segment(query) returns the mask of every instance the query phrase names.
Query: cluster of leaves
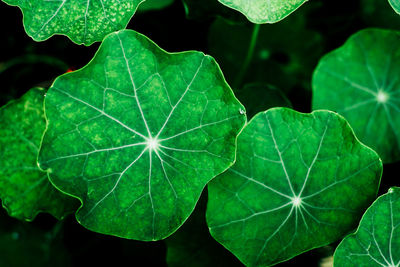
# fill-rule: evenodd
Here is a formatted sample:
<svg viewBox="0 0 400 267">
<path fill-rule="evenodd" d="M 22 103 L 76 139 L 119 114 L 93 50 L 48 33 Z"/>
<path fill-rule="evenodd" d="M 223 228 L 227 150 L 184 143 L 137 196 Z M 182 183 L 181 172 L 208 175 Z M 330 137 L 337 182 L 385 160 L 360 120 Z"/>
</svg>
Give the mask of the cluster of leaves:
<svg viewBox="0 0 400 267">
<path fill-rule="evenodd" d="M 317 30 L 309 28 L 306 19 L 320 3 L 305 4 L 306 0 L 206 0 L 210 4 L 189 0 L 179 2 L 160 0 L 87 1 L 84 5 L 72 0 L 42 1 L 2 0 L 22 9 L 25 32 L 36 41 L 44 41 L 55 35 L 65 35 L 74 43 L 89 46 L 96 42 L 101 43 L 94 57 L 84 68 L 58 76 L 47 90 L 36 87 L 0 108 L 1 135 L 0 140 L 0 198 L 9 215 L 21 220 L 31 221 L 41 212 L 50 213 L 62 222 L 68 214 L 75 213 L 76 222 L 93 232 L 140 241 L 167 240 L 167 263 L 173 266 L 199 265 L 206 266 L 225 260 L 248 266 L 269 266 L 283 262 L 314 248 L 319 248 L 342 240 L 334 255 L 334 266 L 400 266 L 400 242 L 399 231 L 400 188 L 394 187 L 376 200 L 384 165 L 400 161 L 400 67 L 396 64 L 400 58 L 400 32 L 387 29 L 368 28 L 355 33 L 340 47 L 322 57 L 324 40 Z M 183 5 L 188 19 L 209 20 L 209 51 L 214 57 L 195 51 L 171 53 L 164 50 L 144 35 L 126 28 L 132 16 L 164 9 L 176 5 Z M 299 103 L 289 101 L 286 95 L 295 95 L 299 88 L 312 95 L 312 113 L 301 113 L 292 109 Z M 62 246 L 52 246 L 62 223 L 57 223 L 39 254 L 49 254 L 51 249 L 62 250 Z M 20 239 L 19 232 L 5 225 L 1 242 L 13 242 Z M 390 5 L 399 14 L 400 1 L 389 0 Z M 47 235 L 39 230 L 25 239 Z M 207 187 L 207 198 L 199 198 Z M 366 17 L 376 15 L 364 11 Z M 358 226 L 357 232 L 349 235 Z"/>
</svg>

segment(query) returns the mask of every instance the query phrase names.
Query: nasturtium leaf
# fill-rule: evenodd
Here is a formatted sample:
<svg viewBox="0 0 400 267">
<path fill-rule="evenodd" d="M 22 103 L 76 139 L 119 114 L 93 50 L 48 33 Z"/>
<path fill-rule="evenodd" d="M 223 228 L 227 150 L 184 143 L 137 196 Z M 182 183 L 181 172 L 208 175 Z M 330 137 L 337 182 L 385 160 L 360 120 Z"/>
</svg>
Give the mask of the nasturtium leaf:
<svg viewBox="0 0 400 267">
<path fill-rule="evenodd" d="M 61 190 L 79 198 L 83 203 L 76 215 L 77 220 L 89 230 L 139 240 L 160 240 L 172 234 L 190 215 L 205 185 L 214 177 L 228 168 L 234 161 L 237 135 L 246 122 L 245 109 L 234 96 L 214 59 L 199 52 L 167 53 L 144 36 L 133 31 L 126 30 L 109 35 L 103 42 L 93 60 L 81 70 L 59 77 L 48 91 L 45 101 L 45 109 L 48 123 L 42 144 L 39 160 L 41 167 L 49 170 L 51 181 Z"/>
<path fill-rule="evenodd" d="M 375 150 L 386 164 L 400 159 L 400 81 L 398 77 L 400 73 L 400 65 L 395 63 L 400 60 L 400 33 L 396 31 L 376 29 L 366 29 L 355 34 L 341 47 L 323 57 L 315 70 L 312 83 L 313 91 L 313 109 L 327 109 L 336 111 L 347 119 L 361 141 Z"/>
<path fill-rule="evenodd" d="M 154 10 L 159 10 L 167 7 L 171 5 L 174 1 L 175 0 L 147 0 L 144 2 L 139 7 L 138 12 Z"/>
<path fill-rule="evenodd" d="M 329 111 L 317 111 L 310 114 L 304 114 L 285 108 L 273 108 L 254 117 L 241 132 L 238 138 L 237 160 L 230 169 L 213 180 L 208 186 L 209 196 L 207 211 L 207 220 L 211 235 L 233 253 L 247 266 L 268 266 L 287 260 L 310 249 L 325 245 L 337 240 L 354 227 L 364 210 L 375 198 L 380 181 L 382 164 L 377 154 L 357 140 L 348 124 L 341 116 Z"/>
<path fill-rule="evenodd" d="M 389 2 L 392 7 L 396 12 L 396 13 L 400 14 L 400 1 L 398 0 L 389 0 Z"/>
<path fill-rule="evenodd" d="M 47 212 L 60 219 L 74 210 L 76 204 L 75 200 L 65 195 L 54 188 L 48 180 L 47 173 L 40 170 L 37 164 L 37 159 L 41 138 L 46 126 L 43 107 L 44 95 L 44 89 L 38 88 L 33 88 L 18 100 L 11 101 L 0 109 L 0 127 L 2 131 L 0 138 L 0 197 L 2 204 L 7 210 L 10 216 L 20 219 L 32 221 L 39 212 Z"/>
<path fill-rule="evenodd" d="M 270 23 L 275 23 L 283 19 L 289 15 L 308 0 L 251 0 L 253 1 L 245 0 L 218 0 L 223 4 L 244 14 L 247 18 L 250 21 L 257 24 Z"/>
<path fill-rule="evenodd" d="M 390 266 L 388 267 L 400 266 L 400 212 L 400 188 L 394 187 L 389 189 L 388 193 L 381 196 L 369 207 L 363 216 L 359 226 L 356 232 L 348 236 L 340 243 L 335 252 L 334 259 L 334 265 L 339 267 L 344 266 Z"/>
<path fill-rule="evenodd" d="M 52 1 L 38 0 L 2 0 L 6 3 L 13 6 L 17 6 L 22 10 L 24 27 L 27 34 L 36 41 L 44 41 L 56 34 L 66 35 L 74 42 L 78 44 L 90 45 L 97 41 L 101 41 L 109 33 L 119 30 L 124 29 L 140 4 L 146 0 L 110 0 L 106 1 L 102 0 L 98 1 L 56 0 Z"/>
</svg>

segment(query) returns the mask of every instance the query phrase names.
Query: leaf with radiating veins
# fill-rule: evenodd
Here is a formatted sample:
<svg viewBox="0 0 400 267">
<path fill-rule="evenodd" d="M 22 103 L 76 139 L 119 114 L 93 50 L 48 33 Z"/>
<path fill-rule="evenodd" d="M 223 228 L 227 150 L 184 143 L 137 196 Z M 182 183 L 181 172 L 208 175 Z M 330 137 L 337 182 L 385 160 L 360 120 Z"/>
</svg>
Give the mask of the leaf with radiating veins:
<svg viewBox="0 0 400 267">
<path fill-rule="evenodd" d="M 364 215 L 356 232 L 348 236 L 340 243 L 335 252 L 334 259 L 334 266 L 342 267 L 340 266 L 353 267 L 364 266 L 375 267 L 386 266 L 391 267 L 400 266 L 400 212 L 400 187 L 394 187 L 389 189 L 388 193 L 381 196 L 368 208 Z"/>
<path fill-rule="evenodd" d="M 203 189 L 210 180 L 231 166 L 235 159 L 236 137 L 246 121 L 245 109 L 234 96 L 214 59 L 199 52 L 167 53 L 146 37 L 131 30 L 124 30 L 110 35 L 105 39 L 92 61 L 83 69 L 59 77 L 47 93 L 45 103 L 48 126 L 43 139 L 39 160 L 41 167 L 50 171 L 50 179 L 61 190 L 81 199 L 82 205 L 76 215 L 77 220 L 84 226 L 93 231 L 137 240 L 158 240 L 169 236 L 184 222 L 193 210 Z"/>
<path fill-rule="evenodd" d="M 253 1 L 245 0 L 218 0 L 223 4 L 242 13 L 247 17 L 249 21 L 259 24 L 268 23 L 274 23 L 279 21 L 283 19 L 289 15 L 308 0 L 251 0 Z"/>
<path fill-rule="evenodd" d="M 12 6 L 17 6 L 22 10 L 24 27 L 27 34 L 36 41 L 44 41 L 54 35 L 65 35 L 78 44 L 90 45 L 97 41 L 101 41 L 109 33 L 119 30 L 124 29 L 139 6 L 144 0 L 104 0 L 94 1 L 88 0 L 84 1 L 70 0 L 8 0 L 1 0 Z"/>
<path fill-rule="evenodd" d="M 4 207 L 6 208 L 10 216 L 30 221 L 34 219 L 39 212 L 47 212 L 58 218 L 62 218 L 76 209 L 77 201 L 63 194 L 54 188 L 49 181 L 46 173 L 39 169 L 36 162 L 42 135 L 45 129 L 46 124 L 43 111 L 44 89 L 38 88 L 33 88 L 18 100 L 12 101 L 0 109 L 0 127 L 2 131 L 0 138 L 0 198 Z"/>
<path fill-rule="evenodd" d="M 327 109 L 338 112 L 346 118 L 354 130 L 358 138 L 367 145 L 377 151 L 384 163 L 388 163 L 400 160 L 400 67 L 398 63 L 400 59 L 400 32 L 391 30 L 373 29 L 365 29 L 351 36 L 343 46 L 329 53 L 322 58 L 314 72 L 312 84 L 313 90 L 313 99 L 312 103 L 313 109 Z"/>
<path fill-rule="evenodd" d="M 316 111 L 310 114 L 304 114 L 285 108 L 273 108 L 255 116 L 240 133 L 238 140 L 237 160 L 229 170 L 214 179 L 209 185 L 209 200 L 207 210 L 207 221 L 212 236 L 248 266 L 270 266 L 289 259 L 311 249 L 323 246 L 338 240 L 356 225 L 363 212 L 376 197 L 382 171 L 382 163 L 376 153 L 359 142 L 346 121 L 335 113 L 327 111 Z"/>
</svg>

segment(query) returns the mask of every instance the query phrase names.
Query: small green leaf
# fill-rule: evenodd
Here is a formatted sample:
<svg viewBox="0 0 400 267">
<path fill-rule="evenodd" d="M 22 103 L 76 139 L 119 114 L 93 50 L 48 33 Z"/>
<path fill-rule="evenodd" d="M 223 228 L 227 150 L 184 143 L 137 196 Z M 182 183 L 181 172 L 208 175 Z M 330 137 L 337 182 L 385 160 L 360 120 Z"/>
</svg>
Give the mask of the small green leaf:
<svg viewBox="0 0 400 267">
<path fill-rule="evenodd" d="M 67 35 L 74 43 L 89 45 L 101 40 L 109 33 L 119 30 L 124 29 L 140 4 L 146 0 L 110 0 L 106 1 L 102 0 L 98 1 L 55 0 L 51 1 L 39 0 L 2 0 L 6 3 L 13 6 L 17 6 L 22 10 L 23 14 L 24 27 L 28 35 L 36 41 L 44 41 L 56 34 Z"/>
<path fill-rule="evenodd" d="M 376 29 L 366 29 L 355 34 L 341 47 L 322 58 L 314 73 L 312 85 L 313 89 L 313 109 L 327 109 L 339 112 L 347 119 L 361 141 L 377 151 L 385 163 L 396 161 L 400 159 L 400 113 L 400 82 L 398 78 L 400 74 L 400 65 L 395 63 L 400 60 L 400 33 L 396 31 Z"/>
<path fill-rule="evenodd" d="M 391 267 L 400 266 L 400 212 L 400 188 L 394 187 L 389 189 L 388 193 L 381 196 L 369 207 L 363 216 L 359 226 L 356 232 L 348 236 L 340 243 L 335 252 L 334 259 L 334 266 L 352 266 L 356 267 L 361 266 L 378 267 L 383 266 L 387 266 Z"/>
<path fill-rule="evenodd" d="M 193 210 L 205 185 L 214 177 L 228 168 L 234 162 L 236 136 L 246 121 L 245 110 L 232 93 L 214 59 L 199 52 L 167 53 L 144 36 L 129 30 L 110 34 L 103 42 L 93 60 L 81 70 L 59 77 L 48 91 L 45 102 L 48 127 L 43 140 L 39 161 L 42 168 L 51 170 L 50 180 L 62 190 L 82 200 L 82 206 L 76 215 L 79 222 L 90 230 L 132 239 L 147 240 L 163 239 L 173 233 L 187 218 Z"/>
<path fill-rule="evenodd" d="M 248 19 L 250 21 L 257 24 L 270 23 L 275 23 L 283 19 L 289 15 L 308 0 L 251 0 L 253 1 L 245 0 L 218 0 L 223 4 L 244 14 Z"/>
<path fill-rule="evenodd" d="M 33 88 L 18 100 L 10 102 L 0 109 L 0 127 L 2 131 L 0 138 L 0 198 L 9 215 L 19 219 L 24 219 L 29 221 L 33 220 L 39 212 L 47 212 L 58 218 L 62 218 L 67 214 L 73 211 L 75 206 L 75 200 L 63 194 L 54 188 L 48 180 L 47 174 L 39 169 L 36 161 L 42 135 L 45 129 L 46 124 L 43 110 L 44 90 L 39 88 Z"/>
<path fill-rule="evenodd" d="M 364 210 L 375 198 L 379 184 L 382 170 L 382 163 L 376 153 L 360 143 L 347 123 L 340 115 L 327 111 L 317 111 L 310 114 L 302 114 L 286 108 L 273 108 L 254 117 L 239 135 L 237 157 L 235 164 L 227 171 L 209 183 L 209 201 L 207 209 L 207 220 L 212 236 L 248 266 L 269 266 L 289 259 L 308 250 L 328 244 L 337 240 L 354 227 Z"/>
<path fill-rule="evenodd" d="M 396 12 L 396 13 L 400 14 L 400 1 L 398 0 L 389 0 L 389 2 L 392 7 Z"/>
</svg>

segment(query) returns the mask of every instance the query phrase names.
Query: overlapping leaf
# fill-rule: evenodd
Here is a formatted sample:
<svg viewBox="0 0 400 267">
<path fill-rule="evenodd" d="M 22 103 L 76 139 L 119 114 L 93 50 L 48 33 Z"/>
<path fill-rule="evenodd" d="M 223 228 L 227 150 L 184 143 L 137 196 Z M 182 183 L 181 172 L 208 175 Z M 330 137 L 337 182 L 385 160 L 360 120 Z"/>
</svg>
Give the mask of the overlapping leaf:
<svg viewBox="0 0 400 267">
<path fill-rule="evenodd" d="M 302 114 L 286 108 L 273 108 L 266 112 L 256 115 L 247 125 L 238 137 L 237 161 L 230 169 L 209 183 L 209 200 L 207 210 L 207 220 L 212 236 L 234 254 L 247 266 L 268 266 L 284 261 L 313 248 L 325 245 L 337 240 L 354 227 L 364 210 L 374 200 L 379 185 L 382 169 L 382 164 L 377 154 L 359 142 L 345 120 L 336 114 L 328 111 L 317 111 L 310 114 Z"/>
<path fill-rule="evenodd" d="M 79 71 L 59 77 L 47 93 L 45 102 L 48 127 L 43 140 L 39 161 L 41 166 L 51 172 L 50 177 L 53 183 L 62 190 L 81 199 L 83 205 L 76 215 L 79 222 L 93 231 L 134 239 L 155 240 L 167 237 L 183 223 L 192 211 L 205 185 L 214 177 L 229 167 L 234 162 L 236 137 L 246 120 L 244 107 L 239 103 L 226 83 L 218 66 L 212 58 L 199 52 L 188 52 L 171 54 L 162 50 L 147 38 L 133 31 L 127 30 L 108 35 L 91 63 Z"/>
<path fill-rule="evenodd" d="M 279 21 L 283 19 L 289 15 L 308 0 L 254 0 L 250 1 L 246 0 L 218 0 L 223 4 L 244 14 L 251 22 L 259 24 L 266 23 L 274 23 Z"/>
<path fill-rule="evenodd" d="M 341 242 L 336 251 L 334 257 L 334 265 L 339 267 L 344 266 L 371 266 L 400 266 L 400 212 L 400 188 L 396 187 L 390 189 L 388 193 L 378 198 L 366 212 L 361 221 L 357 232 L 347 237 Z"/>
<path fill-rule="evenodd" d="M 339 112 L 347 119 L 362 142 L 376 150 L 385 163 L 400 160 L 400 82 L 399 78 L 400 72 L 400 67 L 398 63 L 400 59 L 400 33 L 395 31 L 376 29 L 368 29 L 359 32 L 354 35 L 340 48 L 326 55 L 320 62 L 314 73 L 313 82 L 313 109 L 327 109 Z"/>
<path fill-rule="evenodd" d="M 27 33 L 30 36 L 36 41 L 42 41 L 47 39 L 56 34 L 60 34 L 68 36 L 74 43 L 81 44 L 90 45 L 97 41 L 101 41 L 106 35 L 117 30 L 124 29 L 140 4 L 143 0 L 110 0 L 106 1 L 102 0 L 97 1 L 57 0 L 50 1 L 40 0 L 34 0 L 30 1 L 22 0 L 3 0 L 6 4 L 17 6 L 22 10 L 24 17 L 24 26 Z"/>
<path fill-rule="evenodd" d="M 0 109 L 0 123 L 2 134 L 0 137 L 0 198 L 9 215 L 19 219 L 33 220 L 39 212 L 47 212 L 58 218 L 62 218 L 68 213 L 73 211 L 76 203 L 73 199 L 63 194 L 54 188 L 48 180 L 47 174 L 39 169 L 36 161 L 42 135 L 46 127 L 43 108 L 44 90 L 39 88 L 33 88 L 24 95 L 21 99 L 9 102 L 8 104 Z"/>
</svg>

